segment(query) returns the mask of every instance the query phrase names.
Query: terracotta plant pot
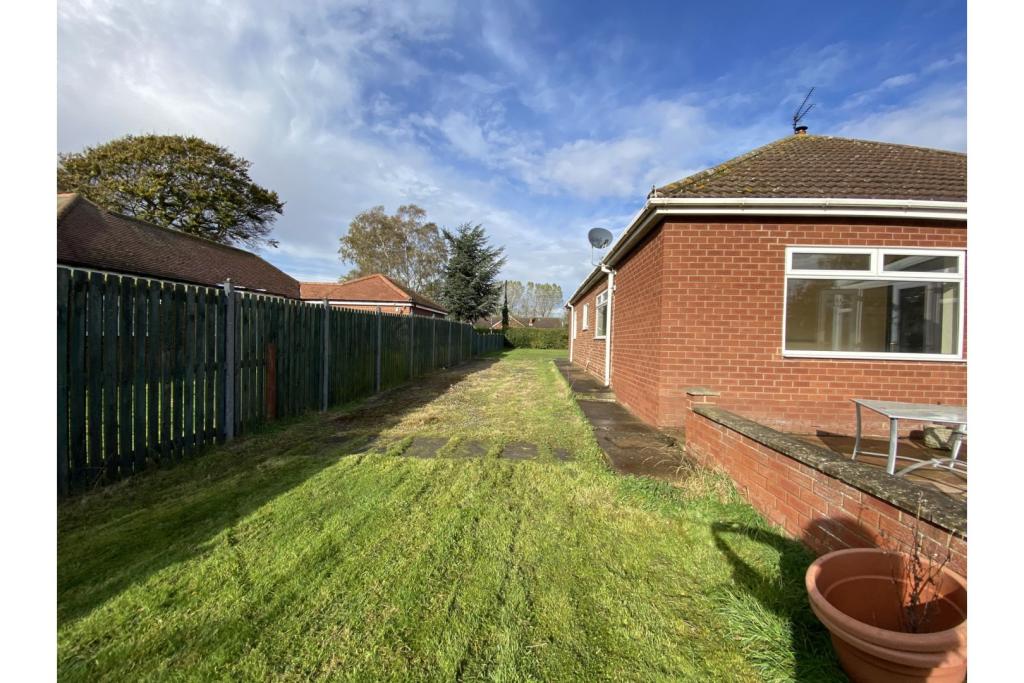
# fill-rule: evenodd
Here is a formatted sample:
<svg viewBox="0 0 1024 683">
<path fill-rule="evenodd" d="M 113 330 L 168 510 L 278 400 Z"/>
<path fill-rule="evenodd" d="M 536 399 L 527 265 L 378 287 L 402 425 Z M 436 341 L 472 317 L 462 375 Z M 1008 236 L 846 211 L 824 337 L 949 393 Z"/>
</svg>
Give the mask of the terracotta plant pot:
<svg viewBox="0 0 1024 683">
<path fill-rule="evenodd" d="M 848 675 L 855 682 L 885 682 L 940 681 L 961 683 L 966 677 L 966 632 L 967 598 L 966 579 L 944 567 L 928 618 L 920 633 L 911 633 L 900 630 L 902 605 L 906 599 L 906 587 L 893 581 L 907 556 L 876 549 L 848 549 L 827 553 L 811 564 L 806 573 L 806 586 L 813 611 L 828 629 L 841 664 Z"/>
</svg>

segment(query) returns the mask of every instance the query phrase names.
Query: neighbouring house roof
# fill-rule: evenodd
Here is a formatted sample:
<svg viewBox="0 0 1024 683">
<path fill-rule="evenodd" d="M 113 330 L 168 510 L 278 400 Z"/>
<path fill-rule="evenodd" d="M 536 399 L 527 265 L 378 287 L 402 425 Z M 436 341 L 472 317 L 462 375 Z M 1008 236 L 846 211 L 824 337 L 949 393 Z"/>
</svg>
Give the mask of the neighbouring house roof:
<svg viewBox="0 0 1024 683">
<path fill-rule="evenodd" d="M 806 198 L 813 197 L 899 199 L 945 201 L 967 201 L 966 158 L 962 153 L 897 144 L 808 134 L 787 136 L 711 168 L 658 188 L 652 196 L 677 198 L 768 197 Z"/>
<path fill-rule="evenodd" d="M 651 191 L 644 204 L 598 265 L 567 300 L 567 307 L 592 288 L 603 275 L 601 267 L 612 267 L 622 259 L 644 235 L 670 215 L 715 216 L 761 216 L 774 217 L 819 216 L 940 220 L 966 222 L 966 155 L 956 152 L 889 143 L 816 135 L 790 135 L 700 172 Z"/>
<path fill-rule="evenodd" d="M 407 303 L 447 314 L 447 309 L 425 296 L 396 282 L 383 274 L 376 273 L 370 275 L 342 282 L 300 282 L 300 297 L 305 300 L 318 300 L 392 303 Z"/>
<path fill-rule="evenodd" d="M 532 327 L 542 329 L 559 328 L 564 326 L 562 318 L 556 317 L 541 317 L 537 318 L 519 317 L 509 314 L 509 327 Z M 501 321 L 501 315 L 478 319 L 473 326 L 480 327 L 500 327 Z"/>
<path fill-rule="evenodd" d="M 105 210 L 76 193 L 57 194 L 57 260 L 59 264 L 208 286 L 218 286 L 230 278 L 235 287 L 293 298 L 299 297 L 299 282 L 255 254 L 244 250 Z"/>
<path fill-rule="evenodd" d="M 529 319 L 528 324 L 529 327 L 544 329 L 560 328 L 564 326 L 562 317 L 542 317 Z"/>
</svg>

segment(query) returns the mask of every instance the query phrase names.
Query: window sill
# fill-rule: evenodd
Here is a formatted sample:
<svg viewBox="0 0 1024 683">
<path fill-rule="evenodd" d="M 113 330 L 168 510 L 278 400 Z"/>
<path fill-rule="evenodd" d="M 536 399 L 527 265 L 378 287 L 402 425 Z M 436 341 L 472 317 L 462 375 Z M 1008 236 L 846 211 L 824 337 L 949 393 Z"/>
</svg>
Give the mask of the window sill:
<svg viewBox="0 0 1024 683">
<path fill-rule="evenodd" d="M 966 363 L 966 358 L 959 355 L 930 354 L 887 353 L 827 352 L 801 351 L 782 351 L 783 358 L 794 359 L 844 360 L 896 361 L 901 362 L 935 362 Z"/>
<path fill-rule="evenodd" d="M 607 337 L 607 335 L 594 335 L 593 339 L 596 340 L 605 340 Z"/>
</svg>

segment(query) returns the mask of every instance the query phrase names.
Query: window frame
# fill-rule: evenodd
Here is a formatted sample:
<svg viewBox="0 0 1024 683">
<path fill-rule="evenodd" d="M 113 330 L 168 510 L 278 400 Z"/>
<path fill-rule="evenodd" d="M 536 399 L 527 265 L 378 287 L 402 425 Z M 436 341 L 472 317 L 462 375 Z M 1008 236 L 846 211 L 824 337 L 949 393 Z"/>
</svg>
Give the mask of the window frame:
<svg viewBox="0 0 1024 683">
<path fill-rule="evenodd" d="M 783 358 L 851 359 L 872 360 L 965 362 L 963 351 L 965 331 L 966 276 L 965 272 L 966 250 L 901 247 L 823 246 L 786 246 L 782 288 L 782 301 L 781 349 Z M 823 280 L 854 279 L 881 281 L 900 281 L 953 282 L 959 284 L 958 330 L 955 353 L 946 354 L 922 353 L 898 353 L 820 350 L 787 350 L 786 345 L 786 328 L 788 316 L 788 283 L 790 279 L 819 279 Z M 816 270 L 792 268 L 792 255 L 799 253 L 866 253 L 871 255 L 870 270 Z M 951 256 L 957 259 L 956 273 L 884 270 L 884 255 L 921 256 Z"/>
<path fill-rule="evenodd" d="M 595 297 L 595 324 L 594 339 L 606 339 L 609 323 L 608 317 L 609 291 L 606 289 Z M 605 324 L 604 333 L 600 334 L 599 320 L 601 307 L 603 304 L 605 307 L 604 312 Z"/>
<path fill-rule="evenodd" d="M 583 306 L 582 324 L 581 329 L 585 331 L 589 329 L 589 303 L 584 303 Z"/>
</svg>

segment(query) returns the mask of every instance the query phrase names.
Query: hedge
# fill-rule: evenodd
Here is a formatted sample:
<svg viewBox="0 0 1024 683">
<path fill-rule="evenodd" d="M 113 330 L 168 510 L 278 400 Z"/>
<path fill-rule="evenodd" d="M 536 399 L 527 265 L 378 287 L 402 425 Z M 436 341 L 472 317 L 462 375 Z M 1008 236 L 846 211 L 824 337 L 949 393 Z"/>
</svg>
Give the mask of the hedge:
<svg viewBox="0 0 1024 683">
<path fill-rule="evenodd" d="M 550 329 L 532 328 L 509 328 L 505 330 L 506 345 L 515 348 L 553 349 L 568 349 L 568 327 Z"/>
</svg>

